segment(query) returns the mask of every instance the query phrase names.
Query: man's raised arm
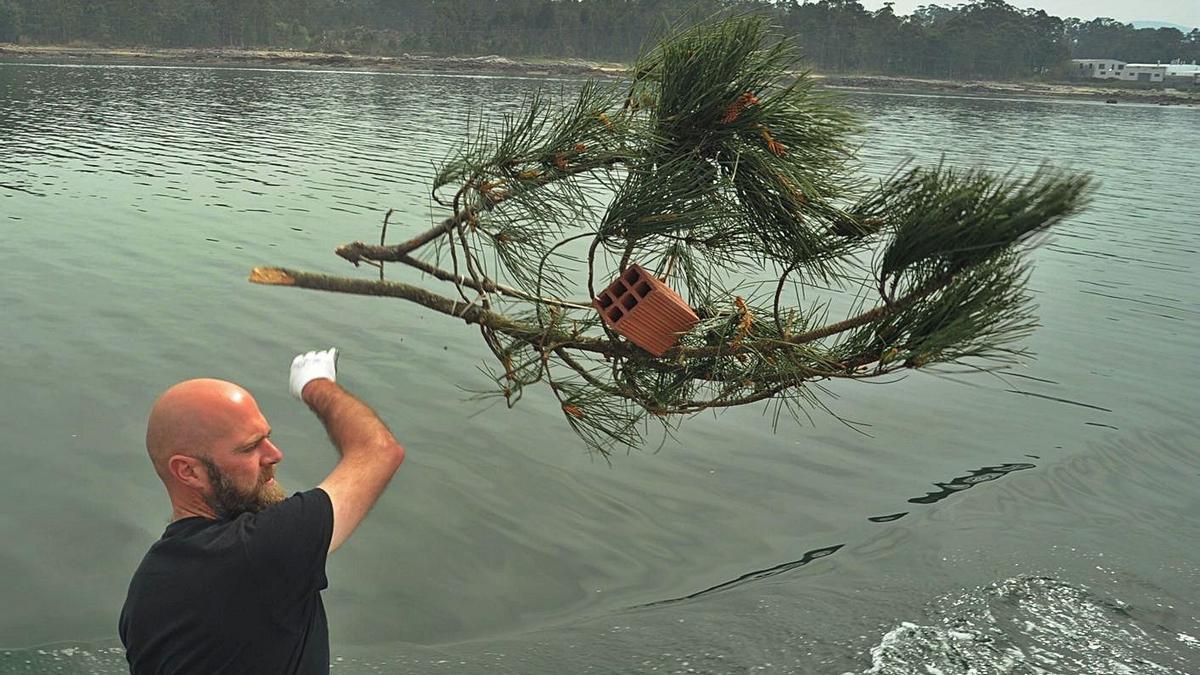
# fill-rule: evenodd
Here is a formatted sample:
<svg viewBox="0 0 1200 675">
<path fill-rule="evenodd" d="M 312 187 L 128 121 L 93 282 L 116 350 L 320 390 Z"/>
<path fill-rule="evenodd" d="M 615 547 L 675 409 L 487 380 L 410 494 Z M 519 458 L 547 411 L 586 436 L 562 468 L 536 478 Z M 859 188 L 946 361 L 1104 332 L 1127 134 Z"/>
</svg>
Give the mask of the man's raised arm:
<svg viewBox="0 0 1200 675">
<path fill-rule="evenodd" d="M 306 403 L 320 419 L 341 456 L 339 463 L 319 486 L 328 494 L 332 503 L 334 516 L 333 531 L 329 551 L 334 551 L 350 536 L 372 507 L 404 459 L 405 451 L 373 410 L 336 384 L 336 349 L 301 354 L 293 361 L 290 381 L 292 393 Z"/>
</svg>

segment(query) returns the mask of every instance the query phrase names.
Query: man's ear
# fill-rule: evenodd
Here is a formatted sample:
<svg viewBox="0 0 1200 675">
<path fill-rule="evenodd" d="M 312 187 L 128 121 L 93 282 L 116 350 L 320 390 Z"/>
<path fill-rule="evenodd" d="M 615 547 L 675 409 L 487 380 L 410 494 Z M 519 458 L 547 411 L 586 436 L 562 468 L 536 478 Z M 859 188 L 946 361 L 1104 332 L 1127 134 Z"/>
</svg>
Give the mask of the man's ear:
<svg viewBox="0 0 1200 675">
<path fill-rule="evenodd" d="M 178 482 L 189 487 L 202 490 L 207 488 L 210 484 L 210 479 L 205 469 L 197 459 L 181 454 L 171 455 L 168 461 L 168 472 Z"/>
</svg>

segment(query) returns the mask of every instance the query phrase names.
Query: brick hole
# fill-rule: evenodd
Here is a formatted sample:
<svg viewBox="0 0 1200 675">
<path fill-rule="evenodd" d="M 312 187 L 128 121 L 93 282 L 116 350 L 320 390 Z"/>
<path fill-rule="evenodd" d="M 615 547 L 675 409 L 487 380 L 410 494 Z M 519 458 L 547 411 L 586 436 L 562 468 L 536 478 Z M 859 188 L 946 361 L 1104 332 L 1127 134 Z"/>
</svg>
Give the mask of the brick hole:
<svg viewBox="0 0 1200 675">
<path fill-rule="evenodd" d="M 618 306 L 614 305 L 608 309 L 608 318 L 614 323 L 620 320 L 624 313 L 622 309 Z"/>
<path fill-rule="evenodd" d="M 614 303 L 614 299 L 609 293 L 605 292 L 599 296 L 598 301 L 599 305 L 602 310 L 608 307 Z"/>
<path fill-rule="evenodd" d="M 634 289 L 639 298 L 643 298 L 647 296 L 652 290 L 650 285 L 647 281 L 643 280 L 636 285 Z"/>
<path fill-rule="evenodd" d="M 614 282 L 610 288 L 610 292 L 615 296 L 618 297 L 628 292 L 629 287 L 619 279 Z"/>
<path fill-rule="evenodd" d="M 622 280 L 626 282 L 631 286 L 637 283 L 641 278 L 639 271 L 636 267 L 629 267 L 622 276 Z"/>
<path fill-rule="evenodd" d="M 633 294 L 627 294 L 622 298 L 621 302 L 626 310 L 632 310 L 638 303 L 639 299 Z"/>
</svg>

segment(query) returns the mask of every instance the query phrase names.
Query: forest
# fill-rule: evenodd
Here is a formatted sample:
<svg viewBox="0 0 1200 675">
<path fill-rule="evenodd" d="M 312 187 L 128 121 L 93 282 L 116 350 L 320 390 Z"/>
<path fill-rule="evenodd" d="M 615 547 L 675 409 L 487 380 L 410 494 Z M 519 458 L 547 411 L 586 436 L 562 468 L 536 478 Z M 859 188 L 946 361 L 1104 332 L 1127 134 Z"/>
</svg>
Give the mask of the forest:
<svg viewBox="0 0 1200 675">
<path fill-rule="evenodd" d="M 1000 0 L 980 0 L 956 6 L 924 5 L 906 17 L 895 13 L 890 4 L 874 12 L 853 0 L 751 2 L 721 0 L 0 0 L 0 42 L 36 44 L 161 47 L 264 47 L 380 55 L 421 54 L 572 58 L 628 62 L 665 31 L 723 12 L 762 12 L 797 41 L 810 67 L 820 72 L 1001 79 L 1057 78 L 1065 73 L 1064 61 L 1071 58 L 1111 58 L 1131 62 L 1200 61 L 1200 28 L 1185 33 L 1173 28 L 1137 28 L 1109 19 L 1058 18 L 1041 10 L 1021 9 Z"/>
</svg>

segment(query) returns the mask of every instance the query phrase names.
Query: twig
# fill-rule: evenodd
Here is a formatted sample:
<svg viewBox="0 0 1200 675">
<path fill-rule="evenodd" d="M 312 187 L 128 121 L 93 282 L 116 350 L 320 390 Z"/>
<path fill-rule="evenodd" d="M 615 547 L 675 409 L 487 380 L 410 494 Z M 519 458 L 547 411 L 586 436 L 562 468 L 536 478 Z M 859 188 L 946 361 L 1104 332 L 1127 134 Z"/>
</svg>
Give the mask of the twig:
<svg viewBox="0 0 1200 675">
<path fill-rule="evenodd" d="M 500 284 L 486 278 L 479 284 L 473 280 L 462 277 L 410 256 L 404 256 L 397 261 L 413 267 L 438 279 L 469 287 L 478 291 L 488 291 L 532 302 L 572 309 L 592 309 L 591 305 L 584 302 L 537 296 L 515 288 Z"/>
<path fill-rule="evenodd" d="M 583 163 L 571 167 L 565 171 L 517 186 L 508 192 L 485 200 L 481 207 L 466 206 L 430 229 L 403 243 L 387 246 L 378 246 L 368 245 L 362 242 L 354 242 L 340 246 L 335 251 L 337 255 L 356 265 L 364 259 L 391 262 L 433 241 L 480 214 L 494 209 L 497 205 L 524 193 L 537 189 L 550 182 L 574 175 L 612 166 L 623 162 L 624 158 L 614 156 L 591 162 Z"/>
<path fill-rule="evenodd" d="M 380 246 L 384 246 L 386 243 L 386 234 L 390 217 L 395 209 L 389 208 L 384 217 L 380 240 Z M 384 264 L 381 260 L 378 264 L 380 276 L 380 280 L 384 281 Z"/>
<path fill-rule="evenodd" d="M 782 324 L 780 316 L 780 303 L 781 297 L 787 278 L 791 272 L 798 268 L 798 263 L 794 263 L 785 269 L 780 278 L 774 295 L 773 308 L 773 315 L 777 330 L 780 336 L 787 338 L 787 332 Z"/>
</svg>

